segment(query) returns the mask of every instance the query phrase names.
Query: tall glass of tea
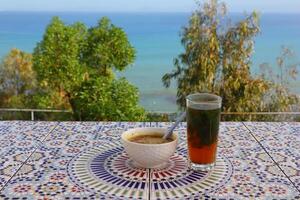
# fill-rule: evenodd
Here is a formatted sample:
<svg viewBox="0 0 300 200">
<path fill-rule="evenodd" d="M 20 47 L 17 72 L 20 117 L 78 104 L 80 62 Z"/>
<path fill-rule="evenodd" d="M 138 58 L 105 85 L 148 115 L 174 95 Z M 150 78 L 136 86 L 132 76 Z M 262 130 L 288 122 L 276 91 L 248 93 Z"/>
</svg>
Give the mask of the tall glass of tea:
<svg viewBox="0 0 300 200">
<path fill-rule="evenodd" d="M 197 93 L 186 96 L 186 100 L 187 110 L 186 114 L 187 122 L 187 137 L 189 160 L 190 168 L 197 171 L 207 171 L 212 170 L 215 165 L 217 148 L 220 117 L 221 110 L 222 98 L 216 95 L 207 93 Z"/>
</svg>

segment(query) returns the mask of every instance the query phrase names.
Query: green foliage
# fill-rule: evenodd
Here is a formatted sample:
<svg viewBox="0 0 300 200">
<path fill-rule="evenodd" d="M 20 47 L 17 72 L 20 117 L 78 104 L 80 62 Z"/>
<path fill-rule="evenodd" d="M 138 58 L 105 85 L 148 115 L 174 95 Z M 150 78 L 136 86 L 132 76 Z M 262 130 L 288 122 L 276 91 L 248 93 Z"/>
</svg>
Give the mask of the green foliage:
<svg viewBox="0 0 300 200">
<path fill-rule="evenodd" d="M 113 72 L 111 71 L 114 69 L 122 71 L 130 64 L 134 62 L 135 56 L 135 50 L 128 41 L 126 33 L 120 28 L 113 25 L 108 18 L 104 17 L 99 21 L 97 26 L 89 29 L 87 38 L 86 45 L 83 51 L 83 60 L 87 66 L 91 67 L 92 69 L 96 69 L 98 74 L 106 76 L 112 76 Z"/>
<path fill-rule="evenodd" d="M 38 88 L 35 93 L 31 96 L 31 105 L 34 105 L 31 107 L 38 109 L 57 109 L 62 110 L 69 109 L 70 107 L 67 97 L 54 90 L 48 90 L 45 88 Z"/>
<path fill-rule="evenodd" d="M 115 80 L 113 70 L 123 70 L 134 61 L 135 55 L 135 51 L 129 42 L 125 33 L 122 29 L 115 26 L 106 18 L 102 18 L 99 22 L 97 26 L 87 29 L 84 24 L 78 23 L 67 25 L 62 22 L 58 17 L 54 17 L 47 28 L 42 41 L 36 47 L 33 54 L 33 66 L 36 71 L 41 90 L 32 100 L 36 103 L 38 107 L 48 107 L 54 106 L 62 108 L 72 108 L 75 119 L 82 120 L 141 120 L 144 116 L 144 110 L 138 106 L 138 90 L 123 79 Z"/>
<path fill-rule="evenodd" d="M 29 120 L 31 119 L 31 115 L 30 112 L 16 112 L 8 111 L 10 112 L 6 111 L 0 111 L 0 120 Z"/>
<path fill-rule="evenodd" d="M 183 110 L 185 107 L 185 97 L 189 94 L 197 92 L 209 92 L 219 94 L 223 99 L 223 111 L 233 112 L 285 111 L 289 110 L 291 104 L 296 103 L 298 100 L 291 96 L 285 88 L 280 87 L 275 83 L 260 76 L 256 77 L 251 76 L 250 72 L 251 62 L 250 58 L 253 51 L 253 39 L 259 32 L 258 15 L 254 12 L 242 20 L 233 25 L 231 24 L 226 15 L 226 6 L 220 3 L 216 0 L 211 0 L 200 6 L 191 16 L 188 26 L 183 29 L 182 36 L 182 45 L 184 46 L 185 52 L 179 55 L 174 61 L 175 69 L 170 73 L 165 74 L 162 79 L 165 86 L 169 87 L 172 79 L 177 80 L 177 103 Z"/>
<path fill-rule="evenodd" d="M 31 54 L 26 53 L 18 49 L 13 49 L 5 56 L 0 65 L 0 107 L 4 107 L 9 108 L 7 107 L 18 108 L 26 108 L 28 104 L 27 98 L 34 92 L 36 86 L 36 82 L 35 73 L 32 68 L 32 58 Z"/>
<path fill-rule="evenodd" d="M 77 120 L 95 120 L 108 121 L 112 120 L 119 121 L 143 121 L 145 118 L 145 113 L 143 109 L 138 106 L 139 97 L 138 96 L 138 90 L 133 86 L 126 81 L 126 79 L 122 78 L 118 80 L 115 79 L 113 80 L 107 77 L 99 77 L 95 78 L 92 78 L 84 82 L 81 87 L 74 91 L 74 97 L 71 101 L 75 109 L 75 116 Z"/>
<path fill-rule="evenodd" d="M 154 113 L 148 112 L 147 115 L 147 121 L 152 122 L 168 122 L 176 120 L 176 113 Z"/>
<path fill-rule="evenodd" d="M 70 93 L 73 87 L 79 85 L 83 81 L 85 69 L 81 64 L 80 61 L 81 52 L 84 45 L 87 32 L 85 25 L 80 23 L 76 23 L 72 25 L 65 25 L 58 17 L 54 17 L 51 22 L 46 29 L 43 39 L 37 46 L 34 51 L 33 56 L 33 66 L 37 74 L 38 79 L 42 86 L 46 86 L 57 91 L 62 92 Z"/>
<path fill-rule="evenodd" d="M 36 74 L 32 67 L 32 55 L 28 53 L 22 51 L 18 49 L 12 49 L 6 57 L 5 56 L 0 65 L 0 108 L 34 108 L 51 109 L 55 108 L 60 109 L 64 109 L 64 102 L 59 95 L 53 93 L 53 91 L 47 91 L 39 86 L 38 88 L 38 83 L 36 79 Z M 30 120 L 31 116 L 30 112 L 18 112 L 4 111 L 0 113 L 0 120 Z M 53 116 L 53 114 L 48 114 L 36 113 L 35 118 L 39 120 L 56 120 L 71 119 L 67 114 L 63 115 L 62 114 Z"/>
<path fill-rule="evenodd" d="M 261 78 L 268 80 L 271 86 L 269 91 L 267 95 L 265 95 L 268 103 L 266 111 L 274 111 L 274 110 L 283 112 L 293 110 L 292 105 L 299 105 L 300 101 L 298 96 L 290 93 L 289 88 L 291 81 L 296 80 L 298 72 L 297 68 L 300 66 L 300 63 L 290 61 L 294 54 L 291 50 L 283 46 L 281 53 L 277 58 L 277 73 L 274 72 L 274 67 L 270 66 L 267 62 L 261 65 Z"/>
</svg>

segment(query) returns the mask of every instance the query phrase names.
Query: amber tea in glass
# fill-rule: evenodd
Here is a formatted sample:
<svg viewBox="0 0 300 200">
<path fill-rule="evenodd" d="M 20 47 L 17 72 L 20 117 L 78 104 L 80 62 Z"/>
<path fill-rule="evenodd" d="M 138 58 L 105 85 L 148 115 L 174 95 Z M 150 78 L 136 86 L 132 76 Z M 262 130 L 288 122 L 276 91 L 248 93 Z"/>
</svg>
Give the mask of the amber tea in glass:
<svg viewBox="0 0 300 200">
<path fill-rule="evenodd" d="M 187 120 L 187 136 L 188 150 L 190 166 L 193 170 L 202 171 L 207 171 L 212 170 L 214 166 L 216 161 L 216 157 L 218 138 L 221 108 L 222 98 L 213 94 L 203 93 L 190 94 L 186 99 L 187 103 L 187 110 L 186 114 Z"/>
</svg>

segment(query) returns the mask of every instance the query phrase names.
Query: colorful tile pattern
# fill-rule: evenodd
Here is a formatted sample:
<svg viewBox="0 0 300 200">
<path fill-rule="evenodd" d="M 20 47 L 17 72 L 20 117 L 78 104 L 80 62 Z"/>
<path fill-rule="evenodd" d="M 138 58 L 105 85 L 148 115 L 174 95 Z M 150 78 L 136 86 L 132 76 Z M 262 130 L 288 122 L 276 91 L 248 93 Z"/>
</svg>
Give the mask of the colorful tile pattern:
<svg viewBox="0 0 300 200">
<path fill-rule="evenodd" d="M 111 198 L 115 197 L 124 198 L 146 199 L 148 194 L 148 185 L 149 175 L 148 170 L 135 167 L 133 163 L 124 152 L 123 148 L 119 142 L 114 142 L 108 141 L 98 146 L 90 148 L 74 157 L 68 165 L 68 174 L 71 180 L 81 187 L 94 192 Z"/>
<path fill-rule="evenodd" d="M 7 182 L 18 170 L 26 160 L 42 141 L 51 130 L 54 129 L 58 122 L 36 122 L 28 121 L 24 122 L 18 121 L 1 121 L 0 124 L 0 190 Z M 33 166 L 25 164 L 25 167 L 32 168 Z"/>
<path fill-rule="evenodd" d="M 265 123 L 258 122 L 254 123 L 245 122 L 246 127 L 250 130 L 253 135 L 262 145 L 275 162 L 278 164 L 281 169 L 289 178 L 297 188 L 300 193 L 300 123 L 294 122 L 289 123 L 285 122 L 272 123 L 264 122 Z"/>
<path fill-rule="evenodd" d="M 170 185 L 176 185 L 175 189 L 164 187 L 155 187 L 155 171 L 151 171 L 152 180 L 151 195 L 152 199 L 201 199 L 205 198 L 210 199 L 274 199 L 279 198 L 292 199 L 299 198 L 299 194 L 290 182 L 278 168 L 274 168 L 274 163 L 261 146 L 256 142 L 247 129 L 242 123 L 230 123 L 226 122 L 221 124 L 220 130 L 218 150 L 218 154 L 225 164 L 228 177 L 223 175 L 222 181 L 217 185 L 213 183 L 206 188 L 200 185 L 204 181 L 194 182 L 189 178 L 190 172 L 188 168 L 180 170 L 181 172 L 176 174 L 177 177 L 167 176 L 162 180 L 158 180 L 159 184 Z M 181 142 L 178 146 L 177 150 L 177 154 L 185 157 L 186 153 L 186 132 L 185 123 L 182 124 L 177 131 L 181 137 Z M 190 179 L 190 182 L 185 181 Z M 218 168 L 218 162 L 216 167 Z"/>
<path fill-rule="evenodd" d="M 120 133 L 130 128 L 150 126 L 150 123 L 129 123 L 109 122 L 105 123 L 87 122 L 82 123 L 74 122 L 61 122 L 56 127 L 44 140 L 42 145 L 39 145 L 38 147 L 26 163 L 15 175 L 0 193 L 0 199 L 26 198 L 29 199 L 105 199 L 111 199 L 108 194 L 96 192 L 89 188 L 80 186 L 78 182 L 73 182 L 72 177 L 69 173 L 68 166 L 77 155 L 82 152 L 93 147 L 101 147 L 107 143 L 115 141 L 120 141 Z M 30 187 L 27 192 L 15 192 L 21 190 L 18 188 L 26 188 Z M 30 168 L 26 165 L 32 165 L 35 168 Z M 115 199 L 125 199 L 121 196 Z M 148 177 L 148 173 L 146 169 L 147 175 Z"/>
<path fill-rule="evenodd" d="M 159 169 L 150 170 L 136 167 L 124 152 L 120 142 L 120 134 L 129 128 L 150 126 L 159 127 L 168 127 L 170 123 L 147 123 L 107 122 L 103 123 L 93 122 L 62 122 L 58 123 L 40 122 L 0 122 L 0 146 L 9 141 L 19 145 L 11 147 L 24 154 L 20 156 L 6 146 L 0 150 L 0 183 L 9 181 L 0 192 L 0 199 L 300 199 L 300 194 L 289 178 L 296 183 L 297 175 L 294 180 L 292 172 L 286 176 L 272 159 L 279 161 L 290 167 L 297 166 L 299 147 L 296 142 L 290 142 L 292 149 L 288 153 L 270 157 L 272 151 L 277 152 L 279 144 L 260 143 L 254 135 L 254 131 L 250 132 L 242 123 L 221 123 L 217 165 L 213 172 L 194 172 L 188 169 L 186 163 L 186 124 L 182 122 L 176 131 L 180 134 L 180 141 L 176 152 L 171 158 L 169 162 Z M 3 170 L 3 162 L 10 165 L 20 162 L 8 179 L 2 180 Z M 288 126 L 295 141 L 299 138 L 297 134 L 293 134 L 299 130 L 298 124 Z M 33 141 L 32 148 L 18 144 L 23 141 Z M 271 136 L 275 132 L 279 126 L 274 123 L 274 129 L 270 131 Z M 256 124 L 253 126 L 273 126 L 272 124 Z M 295 168 L 295 174 L 299 173 L 299 168 Z M 288 141 L 288 134 L 284 137 Z M 260 135 L 261 139 L 265 138 Z"/>
</svg>

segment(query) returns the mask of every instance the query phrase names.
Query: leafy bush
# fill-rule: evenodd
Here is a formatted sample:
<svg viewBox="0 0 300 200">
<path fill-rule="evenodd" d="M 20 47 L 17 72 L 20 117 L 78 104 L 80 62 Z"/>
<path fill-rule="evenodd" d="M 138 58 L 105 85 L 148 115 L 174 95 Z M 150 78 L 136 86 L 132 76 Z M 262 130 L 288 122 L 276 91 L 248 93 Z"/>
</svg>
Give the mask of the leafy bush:
<svg viewBox="0 0 300 200">
<path fill-rule="evenodd" d="M 138 91 L 136 87 L 132 86 L 127 80 L 123 78 L 119 79 L 112 79 L 105 77 L 98 77 L 96 78 L 92 78 L 83 82 L 81 86 L 74 90 L 74 95 L 71 101 L 75 111 L 75 116 L 77 120 L 95 120 L 108 121 L 112 120 L 117 121 L 141 121 L 145 120 L 145 113 L 143 109 L 138 104 L 139 99 L 138 95 Z"/>
</svg>

